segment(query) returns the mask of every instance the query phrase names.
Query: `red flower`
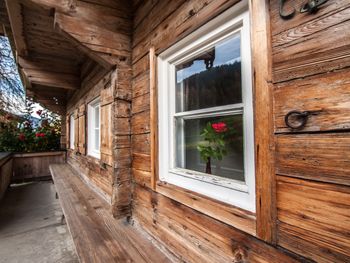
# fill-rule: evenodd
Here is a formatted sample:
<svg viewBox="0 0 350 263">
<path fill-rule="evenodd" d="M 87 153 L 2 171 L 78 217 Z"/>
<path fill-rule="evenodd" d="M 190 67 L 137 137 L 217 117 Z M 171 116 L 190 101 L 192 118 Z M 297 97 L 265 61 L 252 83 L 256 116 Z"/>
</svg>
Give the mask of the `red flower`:
<svg viewBox="0 0 350 263">
<path fill-rule="evenodd" d="M 18 139 L 23 142 L 24 140 L 25 142 L 25 138 L 26 139 L 24 134 L 22 132 L 20 135 L 19 133 Z"/>
<path fill-rule="evenodd" d="M 35 136 L 38 137 L 45 137 L 45 133 L 36 133 Z"/>
<path fill-rule="evenodd" d="M 38 110 L 37 112 L 36 110 L 37 115 L 39 115 L 39 117 L 42 113 L 42 110 Z"/>
<path fill-rule="evenodd" d="M 220 123 L 216 123 L 212 124 L 212 128 L 216 131 L 214 132 L 221 133 L 226 132 L 228 129 L 226 123 L 222 122 L 218 122 Z"/>
</svg>

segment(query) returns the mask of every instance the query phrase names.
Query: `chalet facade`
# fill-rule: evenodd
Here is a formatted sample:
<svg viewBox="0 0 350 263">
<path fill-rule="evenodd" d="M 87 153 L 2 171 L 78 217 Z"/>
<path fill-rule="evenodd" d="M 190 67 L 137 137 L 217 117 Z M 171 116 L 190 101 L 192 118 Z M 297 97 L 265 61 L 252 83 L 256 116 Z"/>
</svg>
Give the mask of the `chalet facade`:
<svg viewBox="0 0 350 263">
<path fill-rule="evenodd" d="M 349 134 L 350 124 L 350 2 L 346 0 L 328 0 L 314 10 L 304 1 L 186 0 L 4 0 L 1 5 L 1 17 L 4 31 L 11 40 L 27 94 L 64 117 L 62 146 L 67 149 L 67 162 L 89 187 L 107 202 L 114 217 L 118 220 L 126 219 L 143 231 L 172 256 L 173 261 L 200 262 L 350 262 L 350 138 Z"/>
</svg>

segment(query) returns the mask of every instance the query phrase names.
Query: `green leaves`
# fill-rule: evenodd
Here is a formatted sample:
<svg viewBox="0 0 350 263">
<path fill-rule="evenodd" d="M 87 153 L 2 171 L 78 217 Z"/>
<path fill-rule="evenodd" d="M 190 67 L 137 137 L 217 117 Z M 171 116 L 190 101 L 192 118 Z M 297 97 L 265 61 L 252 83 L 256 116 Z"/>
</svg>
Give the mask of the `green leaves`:
<svg viewBox="0 0 350 263">
<path fill-rule="evenodd" d="M 227 155 L 227 153 L 225 139 L 230 130 L 230 129 L 224 132 L 219 132 L 221 133 L 216 132 L 211 122 L 208 122 L 203 130 L 200 135 L 203 139 L 204 141 L 200 143 L 197 147 L 197 149 L 199 152 L 202 160 L 206 162 L 209 158 L 213 158 L 217 160 L 222 160 L 225 155 Z"/>
</svg>

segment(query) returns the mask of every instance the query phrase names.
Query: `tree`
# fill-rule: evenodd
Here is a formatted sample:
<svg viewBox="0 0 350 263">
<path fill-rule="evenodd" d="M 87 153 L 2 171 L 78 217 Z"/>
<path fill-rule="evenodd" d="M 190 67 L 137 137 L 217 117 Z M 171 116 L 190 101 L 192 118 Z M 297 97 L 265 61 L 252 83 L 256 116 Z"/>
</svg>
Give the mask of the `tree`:
<svg viewBox="0 0 350 263">
<path fill-rule="evenodd" d="M 9 41 L 6 37 L 0 37 L 0 108 L 8 110 L 6 111 L 18 112 L 19 109 L 23 109 L 25 100 L 25 96 L 24 91 L 18 72 L 16 64 L 14 59 Z"/>
</svg>

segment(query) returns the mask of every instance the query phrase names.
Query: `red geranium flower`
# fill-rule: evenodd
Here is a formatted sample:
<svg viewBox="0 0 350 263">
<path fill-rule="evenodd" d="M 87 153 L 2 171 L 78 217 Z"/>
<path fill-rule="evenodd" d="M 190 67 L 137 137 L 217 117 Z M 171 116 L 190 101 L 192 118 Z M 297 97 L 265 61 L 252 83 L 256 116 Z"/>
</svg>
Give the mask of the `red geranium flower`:
<svg viewBox="0 0 350 263">
<path fill-rule="evenodd" d="M 21 141 L 25 141 L 25 136 L 22 132 L 20 135 L 19 133 L 18 139 Z"/>
<path fill-rule="evenodd" d="M 36 133 L 35 136 L 38 137 L 45 137 L 45 133 Z"/>
<path fill-rule="evenodd" d="M 222 122 L 218 122 L 220 123 L 216 123 L 212 124 L 212 128 L 216 131 L 214 132 L 221 133 L 226 132 L 228 129 L 226 123 Z"/>
</svg>

